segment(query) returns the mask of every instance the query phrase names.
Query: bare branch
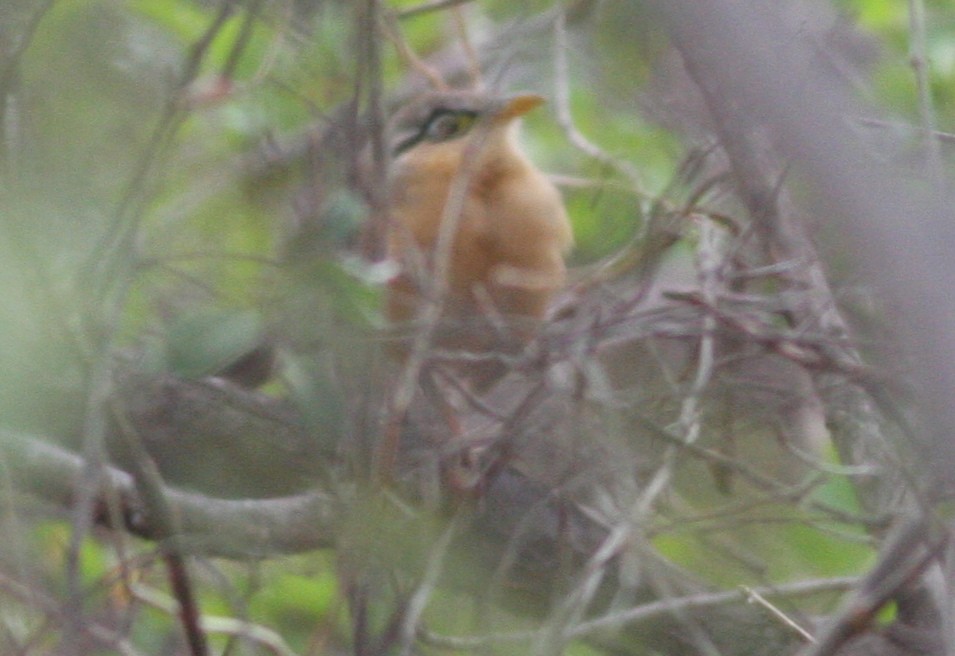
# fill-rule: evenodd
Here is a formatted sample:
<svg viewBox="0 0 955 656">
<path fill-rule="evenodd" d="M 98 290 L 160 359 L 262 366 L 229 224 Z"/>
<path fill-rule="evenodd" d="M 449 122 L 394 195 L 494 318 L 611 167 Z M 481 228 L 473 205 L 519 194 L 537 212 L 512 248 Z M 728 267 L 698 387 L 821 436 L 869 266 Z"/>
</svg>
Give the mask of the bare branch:
<svg viewBox="0 0 955 656">
<path fill-rule="evenodd" d="M 770 602 L 762 595 L 757 591 L 747 586 L 741 586 L 741 589 L 747 594 L 749 603 L 756 603 L 767 610 L 771 614 L 793 630 L 809 643 L 814 643 L 815 640 L 811 634 L 775 605 Z"/>
<path fill-rule="evenodd" d="M 925 5 L 923 0 L 908 0 L 909 18 L 910 62 L 914 73 L 918 95 L 918 101 L 926 160 L 926 166 L 930 177 L 937 186 L 943 183 L 943 163 L 938 141 L 932 136 L 936 131 L 937 125 L 930 83 L 930 64 L 927 53 Z"/>
<path fill-rule="evenodd" d="M 472 0 L 431 0 L 415 6 L 407 8 L 397 12 L 397 17 L 400 19 L 410 18 L 421 14 L 428 13 L 462 5 L 474 1 Z"/>
<path fill-rule="evenodd" d="M 630 163 L 610 155 L 583 135 L 577 128 L 573 120 L 570 107 L 570 74 L 568 61 L 567 24 L 567 13 L 561 9 L 553 18 L 555 71 L 555 108 L 557 121 L 564 130 L 571 144 L 595 160 L 612 168 L 625 177 L 638 195 L 647 196 L 641 191 L 643 187 L 640 174 Z"/>
<path fill-rule="evenodd" d="M 331 497 L 322 492 L 265 500 L 223 500 L 163 487 L 163 493 L 181 520 L 180 542 L 185 552 L 238 557 L 263 556 L 328 547 L 334 544 L 339 506 Z M 82 458 L 36 438 L 5 431 L 0 434 L 0 454 L 8 466 L 15 488 L 64 507 L 71 506 L 76 491 L 74 484 L 85 465 Z M 161 539 L 163 534 L 154 517 L 148 514 L 131 476 L 115 468 L 105 467 L 97 495 L 98 519 L 109 521 L 108 500 L 111 494 L 118 499 L 124 528 L 137 535 L 151 539 Z"/>
</svg>

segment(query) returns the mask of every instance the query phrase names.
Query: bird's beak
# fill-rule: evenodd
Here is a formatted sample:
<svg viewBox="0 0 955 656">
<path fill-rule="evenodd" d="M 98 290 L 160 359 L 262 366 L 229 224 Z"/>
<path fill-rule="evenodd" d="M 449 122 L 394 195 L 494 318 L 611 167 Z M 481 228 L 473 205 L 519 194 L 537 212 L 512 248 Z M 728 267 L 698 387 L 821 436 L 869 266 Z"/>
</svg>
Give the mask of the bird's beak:
<svg viewBox="0 0 955 656">
<path fill-rule="evenodd" d="M 545 98 L 537 94 L 527 93 L 516 95 L 503 99 L 500 109 L 495 115 L 495 119 L 502 121 L 510 120 L 522 116 L 545 102 Z"/>
</svg>

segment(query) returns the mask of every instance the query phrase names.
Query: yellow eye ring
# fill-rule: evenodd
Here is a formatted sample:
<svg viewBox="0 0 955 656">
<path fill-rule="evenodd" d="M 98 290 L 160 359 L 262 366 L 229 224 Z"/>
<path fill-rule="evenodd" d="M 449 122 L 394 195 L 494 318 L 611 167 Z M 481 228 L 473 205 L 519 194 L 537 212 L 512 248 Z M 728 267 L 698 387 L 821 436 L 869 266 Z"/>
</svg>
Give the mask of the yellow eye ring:
<svg viewBox="0 0 955 656">
<path fill-rule="evenodd" d="M 424 138 L 430 141 L 437 142 L 449 140 L 466 133 L 473 125 L 477 116 L 471 112 L 457 111 L 459 112 L 444 112 L 436 114 L 427 124 L 424 130 Z"/>
</svg>

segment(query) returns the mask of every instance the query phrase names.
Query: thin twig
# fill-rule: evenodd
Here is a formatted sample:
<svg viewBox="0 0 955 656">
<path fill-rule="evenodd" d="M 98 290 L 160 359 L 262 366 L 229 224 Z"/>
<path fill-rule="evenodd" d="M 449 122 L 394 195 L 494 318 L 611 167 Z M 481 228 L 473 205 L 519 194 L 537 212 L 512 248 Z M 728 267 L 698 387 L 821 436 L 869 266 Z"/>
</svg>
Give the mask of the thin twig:
<svg viewBox="0 0 955 656">
<path fill-rule="evenodd" d="M 456 514 L 451 520 L 432 549 L 427 560 L 428 564 L 421 581 L 408 601 L 402 618 L 401 645 L 400 656 L 411 656 L 421 619 L 428 602 L 436 587 L 453 539 L 457 533 L 460 514 Z"/>
<path fill-rule="evenodd" d="M 631 518 L 638 516 L 634 509 L 639 508 L 639 498 L 633 509 L 618 521 L 582 569 L 581 580 L 571 593 L 567 595 L 552 615 L 543 629 L 532 653 L 538 656 L 563 652 L 562 645 L 570 638 L 565 629 L 578 623 L 597 592 L 607 570 L 609 564 L 625 547 L 631 540 L 635 525 Z"/>
<path fill-rule="evenodd" d="M 588 620 L 567 629 L 568 638 L 584 638 L 591 634 L 617 629 L 630 624 L 638 624 L 672 614 L 676 610 L 687 610 L 702 609 L 735 604 L 746 600 L 747 596 L 742 590 L 708 592 L 656 601 Z M 805 580 L 783 585 L 748 588 L 763 598 L 782 597 L 789 598 L 852 590 L 861 580 L 854 575 L 824 579 Z M 419 633 L 425 641 L 437 647 L 476 650 L 495 644 L 529 642 L 538 637 L 538 631 L 524 631 L 476 636 L 445 636 L 421 629 Z"/>
<path fill-rule="evenodd" d="M 256 21 L 264 0 L 252 0 L 251 4 L 246 8 L 246 14 L 239 32 L 223 66 L 220 75 L 226 79 L 231 79 L 234 75 L 236 69 L 243 53 L 251 38 Z"/>
<path fill-rule="evenodd" d="M 680 610 L 698 609 L 729 604 L 746 598 L 746 594 L 740 590 L 706 593 L 676 598 L 664 599 L 610 614 L 584 622 L 569 629 L 569 636 L 576 638 L 583 637 L 594 632 L 620 627 L 627 624 L 644 622 L 648 620 Z M 859 583 L 860 578 L 855 576 L 845 576 L 826 579 L 801 581 L 784 585 L 767 587 L 753 588 L 760 595 L 766 597 L 782 597 L 805 596 L 828 592 L 849 590 Z"/>
<path fill-rule="evenodd" d="M 168 98 L 143 154 L 135 166 L 103 235 L 89 258 L 85 275 L 96 296 L 106 298 L 110 287 L 117 279 L 121 280 L 126 277 L 117 275 L 133 256 L 132 244 L 141 221 L 147 194 L 147 186 L 150 176 L 166 153 L 184 117 L 181 93 L 197 78 L 202 63 L 216 37 L 224 27 L 234 10 L 236 0 L 222 0 L 219 10 L 204 33 L 191 47 L 189 56 L 173 91 Z M 106 304 L 108 311 L 103 314 L 111 317 L 119 313 L 125 293 L 125 287 L 116 291 L 111 308 Z"/>
<path fill-rule="evenodd" d="M 13 138 L 12 131 L 20 132 L 21 128 L 16 121 L 11 121 L 8 113 L 13 107 L 15 85 L 21 58 L 31 43 L 36 32 L 43 18 L 52 7 L 56 0 L 45 0 L 30 17 L 25 27 L 19 31 L 14 47 L 8 52 L 0 51 L 0 166 L 5 167 L 8 163 L 8 151 Z"/>
<path fill-rule="evenodd" d="M 23 29 L 18 32 L 15 44 L 9 51 L 0 51 L 0 63 L 4 64 L 0 70 L 0 98 L 5 99 L 10 92 L 13 81 L 22 56 L 31 43 L 42 19 L 52 7 L 56 0 L 45 0 L 30 17 Z M 3 109 L 0 105 L 0 118 L 3 118 Z"/>
<path fill-rule="evenodd" d="M 894 130 L 902 130 L 918 132 L 935 139 L 944 144 L 949 145 L 955 145 L 955 134 L 936 130 L 931 130 L 918 126 L 872 118 L 860 118 L 856 120 L 858 124 L 866 127 L 887 129 Z"/>
<path fill-rule="evenodd" d="M 372 165 L 370 183 L 370 210 L 373 215 L 381 213 L 386 203 L 385 191 L 386 187 L 388 159 L 385 132 L 385 113 L 382 74 L 382 54 L 380 44 L 380 31 L 382 23 L 382 8 L 380 0 L 364 0 L 357 9 L 356 24 L 358 43 L 358 58 L 355 88 L 351 104 L 356 112 L 360 108 L 363 95 L 366 103 L 368 147 L 371 154 Z"/>
<path fill-rule="evenodd" d="M 264 626 L 239 619 L 228 617 L 205 615 L 201 617 L 202 628 L 208 633 L 226 635 L 244 639 L 257 645 L 276 656 L 296 656 L 296 652 L 289 647 L 281 635 L 274 631 Z M 180 611 L 177 601 L 159 591 L 140 584 L 136 584 L 131 587 L 130 593 L 138 600 L 171 616 L 177 615 Z"/>
<path fill-rule="evenodd" d="M 480 60 L 471 40 L 464 18 L 462 6 L 455 6 L 452 10 L 452 18 L 457 34 L 459 40 L 466 57 L 471 88 L 478 90 L 483 88 Z"/>
<path fill-rule="evenodd" d="M 715 354 L 715 343 L 716 317 L 711 313 L 706 313 L 702 318 L 703 323 L 699 345 L 695 378 L 682 403 L 678 420 L 684 444 L 693 445 L 697 443 L 702 430 L 701 404 L 703 394 L 713 374 Z M 702 222 L 698 251 L 698 273 L 702 294 L 715 306 L 718 301 L 722 274 L 722 231 L 710 222 Z M 668 448 L 660 467 L 645 487 L 639 512 L 641 517 L 648 517 L 657 498 L 668 488 L 680 449 L 674 445 Z"/>
<path fill-rule="evenodd" d="M 931 568 L 937 563 L 945 548 L 949 538 L 946 530 L 939 530 L 921 517 L 915 515 L 903 518 L 883 542 L 877 562 L 860 580 L 842 606 L 817 633 L 816 641 L 799 652 L 799 656 L 832 656 L 840 651 L 842 646 L 870 626 L 880 610 L 899 595 L 900 591 L 913 586 Z"/>
<path fill-rule="evenodd" d="M 399 56 L 409 67 L 423 75 L 433 89 L 438 90 L 444 90 L 449 87 L 442 77 L 440 72 L 420 58 L 405 38 L 397 19 L 394 13 L 384 12 L 382 19 L 382 30 L 386 38 L 390 40 L 395 47 Z"/>
<path fill-rule="evenodd" d="M 82 612 L 84 600 L 81 571 L 81 549 L 93 526 L 93 511 L 96 498 L 106 471 L 104 464 L 106 457 L 107 414 L 105 408 L 112 387 L 110 367 L 104 355 L 92 364 L 89 380 L 89 388 L 83 426 L 83 458 L 74 485 L 75 502 L 71 509 L 71 535 L 66 557 L 67 600 L 68 614 L 64 630 L 67 635 L 67 644 L 78 644 L 76 639 L 82 629 Z"/>
<path fill-rule="evenodd" d="M 205 656 L 209 653 L 206 638 L 199 620 L 200 614 L 195 593 L 189 576 L 183 548 L 181 542 L 182 528 L 165 492 L 165 486 L 158 468 L 146 449 L 138 432 L 129 420 L 126 410 L 117 398 L 113 397 L 109 402 L 111 417 L 118 428 L 130 456 L 128 460 L 133 474 L 133 480 L 148 513 L 152 516 L 157 528 L 157 536 L 162 548 L 162 555 L 167 567 L 167 573 L 171 589 L 179 604 L 178 613 L 192 656 Z"/>
<path fill-rule="evenodd" d="M 8 577 L 4 572 L 0 571 L 0 589 L 6 595 L 21 599 L 24 603 L 34 607 L 38 607 L 49 616 L 67 625 L 71 623 L 70 610 L 64 611 L 60 602 L 39 592 L 34 585 L 29 585 Z M 116 650 L 121 656 L 141 656 L 141 652 L 137 651 L 129 641 L 113 628 L 95 620 L 88 620 L 82 624 L 81 629 L 83 634 L 91 637 L 95 642 L 103 645 L 103 647 Z M 48 636 L 45 631 L 36 633 L 35 641 L 46 643 Z M 16 653 L 22 654 L 37 653 L 31 650 L 28 643 L 22 650 Z M 66 648 L 82 643 L 75 642 L 69 643 L 68 635 L 62 642 Z M 48 619 L 47 624 L 55 624 L 54 620 Z"/>
<path fill-rule="evenodd" d="M 923 139 L 927 169 L 931 180 L 940 189 L 943 181 L 943 165 L 938 141 L 930 135 L 936 131 L 936 119 L 930 84 L 930 66 L 927 55 L 925 8 L 923 0 L 908 0 L 910 41 L 909 61 L 914 71 L 917 90 L 920 119 L 925 133 Z"/>
<path fill-rule="evenodd" d="M 767 610 L 772 615 L 778 619 L 786 626 L 792 629 L 807 642 L 814 644 L 816 641 L 812 635 L 775 605 L 770 602 L 756 590 L 748 586 L 743 585 L 739 587 L 747 596 L 747 602 L 757 604 Z"/>
<path fill-rule="evenodd" d="M 640 175 L 636 168 L 630 163 L 612 156 L 582 134 L 575 125 L 570 107 L 570 77 L 568 55 L 569 47 L 567 33 L 567 20 L 566 11 L 557 11 L 553 21 L 555 72 L 555 111 L 558 124 L 564 131 L 572 145 L 594 159 L 616 171 L 625 177 L 638 195 L 647 196 L 642 190 L 643 186 Z"/>
<path fill-rule="evenodd" d="M 396 13 L 397 18 L 401 19 L 410 18 L 419 15 L 462 5 L 474 1 L 472 0 L 431 0 L 418 5 L 404 9 Z"/>
<path fill-rule="evenodd" d="M 668 489 L 672 477 L 676 459 L 680 452 L 679 447 L 671 445 L 665 454 L 663 462 L 624 518 L 616 524 L 584 568 L 584 576 L 582 582 L 560 607 L 560 613 L 555 618 L 554 625 L 564 627 L 576 621 L 589 604 L 597 590 L 609 561 L 618 554 L 631 539 L 636 526 L 643 526 L 653 509 L 656 499 Z M 696 444 L 702 429 L 700 406 L 702 395 L 712 376 L 715 353 L 715 319 L 707 313 L 703 321 L 703 334 L 699 347 L 697 374 L 692 386 L 684 400 L 679 421 L 685 444 Z M 720 277 L 723 263 L 719 237 L 722 231 L 708 221 L 702 225 L 698 259 L 699 273 L 703 294 L 715 303 L 718 297 Z M 555 643 L 557 636 L 565 637 L 562 630 L 553 635 L 546 633 L 536 653 L 542 654 L 551 653 L 560 645 Z"/>
<path fill-rule="evenodd" d="M 449 278 L 454 240 L 464 210 L 468 189 L 476 172 L 481 153 L 493 127 L 490 123 L 480 123 L 475 128 L 462 156 L 463 165 L 451 183 L 440 221 L 438 235 L 435 243 L 433 272 L 428 281 L 430 288 L 427 297 L 432 300 L 423 308 L 421 315 L 421 330 L 417 333 L 408 357 L 396 384 L 389 406 L 387 425 L 376 458 L 375 473 L 379 481 L 387 481 L 396 461 L 400 427 L 412 402 L 421 370 L 442 317 L 444 305 L 449 291 Z"/>
</svg>

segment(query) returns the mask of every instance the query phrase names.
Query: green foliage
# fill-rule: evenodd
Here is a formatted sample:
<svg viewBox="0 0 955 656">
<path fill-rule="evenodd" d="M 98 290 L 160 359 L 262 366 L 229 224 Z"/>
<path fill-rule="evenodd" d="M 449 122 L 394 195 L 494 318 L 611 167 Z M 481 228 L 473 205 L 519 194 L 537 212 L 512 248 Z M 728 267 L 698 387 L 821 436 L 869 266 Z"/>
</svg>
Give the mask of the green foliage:
<svg viewBox="0 0 955 656">
<path fill-rule="evenodd" d="M 320 553 L 298 558 L 280 559 L 259 567 L 250 583 L 248 606 L 248 616 L 275 629 L 298 651 L 305 651 L 309 642 L 316 639 L 316 631 L 340 631 L 338 616 L 341 600 L 333 559 L 329 555 Z"/>
<path fill-rule="evenodd" d="M 876 78 L 876 95 L 879 102 L 888 105 L 902 116 L 904 120 L 918 125 L 918 97 L 915 91 L 915 78 L 911 60 L 913 34 L 910 30 L 909 3 L 890 0 L 842 0 L 840 4 L 848 14 L 854 17 L 861 26 L 874 34 L 880 50 Z M 955 87 L 955 34 L 950 27 L 955 24 L 955 7 L 944 0 L 928 0 L 924 2 L 926 14 L 925 48 L 927 59 L 926 63 L 932 94 L 933 109 L 938 115 L 940 127 L 951 126 L 955 119 L 955 105 L 952 101 Z"/>
<path fill-rule="evenodd" d="M 722 588 L 742 584 L 757 585 L 767 580 L 779 582 L 797 581 L 807 578 L 819 578 L 860 574 L 874 561 L 874 550 L 864 541 L 864 535 L 853 525 L 815 519 L 810 515 L 792 512 L 789 507 L 781 506 L 764 506 L 760 511 L 737 517 L 732 531 L 714 529 L 705 525 L 698 531 L 661 532 L 653 541 L 660 554 Z"/>
<path fill-rule="evenodd" d="M 189 314 L 176 319 L 167 331 L 165 361 L 166 369 L 185 378 L 198 378 L 216 373 L 256 347 L 263 338 L 263 322 L 261 316 L 253 311 L 206 311 L 195 314 Z"/>
</svg>

